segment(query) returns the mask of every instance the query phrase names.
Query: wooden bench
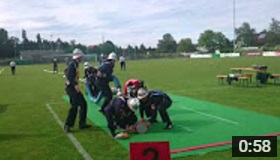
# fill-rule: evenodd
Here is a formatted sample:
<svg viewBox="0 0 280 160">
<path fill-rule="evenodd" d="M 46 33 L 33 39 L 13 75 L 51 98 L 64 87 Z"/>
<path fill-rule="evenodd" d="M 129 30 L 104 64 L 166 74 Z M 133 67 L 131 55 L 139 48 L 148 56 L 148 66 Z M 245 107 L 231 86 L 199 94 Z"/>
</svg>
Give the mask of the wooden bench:
<svg viewBox="0 0 280 160">
<path fill-rule="evenodd" d="M 217 75 L 216 78 L 218 79 L 218 83 L 223 84 L 224 79 L 227 79 L 228 76 L 226 75 Z"/>
<path fill-rule="evenodd" d="M 249 73 L 246 73 L 245 76 L 249 78 L 250 82 L 251 84 L 252 82 L 252 80 L 253 74 Z"/>
<path fill-rule="evenodd" d="M 274 84 L 278 83 L 276 82 L 280 80 L 280 74 L 271 74 L 270 77 L 271 78 L 275 79 L 274 80 Z"/>
<path fill-rule="evenodd" d="M 242 84 L 243 88 L 245 86 L 245 82 L 247 87 L 249 84 L 250 77 L 244 76 L 240 76 L 238 77 L 237 78 L 240 84 Z"/>
</svg>

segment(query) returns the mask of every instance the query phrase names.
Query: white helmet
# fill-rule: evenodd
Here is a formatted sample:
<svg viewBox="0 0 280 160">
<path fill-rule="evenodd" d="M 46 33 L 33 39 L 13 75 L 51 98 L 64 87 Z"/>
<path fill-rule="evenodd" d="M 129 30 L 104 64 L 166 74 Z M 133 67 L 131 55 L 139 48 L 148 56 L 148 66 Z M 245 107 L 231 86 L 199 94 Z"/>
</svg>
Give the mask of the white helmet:
<svg viewBox="0 0 280 160">
<path fill-rule="evenodd" d="M 90 67 L 90 63 L 88 62 L 84 62 L 84 68 L 86 68 Z"/>
<path fill-rule="evenodd" d="M 131 98 L 127 100 L 127 104 L 130 109 L 134 112 L 137 110 L 140 105 L 140 101 L 136 98 Z"/>
<path fill-rule="evenodd" d="M 75 48 L 73 51 L 73 59 L 75 59 L 79 58 L 83 56 L 83 52 L 78 48 Z"/>
<path fill-rule="evenodd" d="M 113 52 L 111 53 L 110 53 L 107 59 L 112 60 L 116 60 L 117 58 L 116 54 Z"/>
<path fill-rule="evenodd" d="M 148 96 L 148 90 L 144 88 L 140 88 L 137 92 L 137 98 L 140 100 Z"/>
</svg>

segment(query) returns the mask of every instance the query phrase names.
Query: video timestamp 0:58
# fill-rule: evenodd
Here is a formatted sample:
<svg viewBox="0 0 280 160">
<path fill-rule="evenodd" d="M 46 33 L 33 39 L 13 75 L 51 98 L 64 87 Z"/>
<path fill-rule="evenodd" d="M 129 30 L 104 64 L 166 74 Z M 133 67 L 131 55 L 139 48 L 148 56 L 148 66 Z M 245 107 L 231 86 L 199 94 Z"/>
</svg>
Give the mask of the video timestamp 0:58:
<svg viewBox="0 0 280 160">
<path fill-rule="evenodd" d="M 233 136 L 232 139 L 232 157 L 277 157 L 277 136 Z"/>
</svg>

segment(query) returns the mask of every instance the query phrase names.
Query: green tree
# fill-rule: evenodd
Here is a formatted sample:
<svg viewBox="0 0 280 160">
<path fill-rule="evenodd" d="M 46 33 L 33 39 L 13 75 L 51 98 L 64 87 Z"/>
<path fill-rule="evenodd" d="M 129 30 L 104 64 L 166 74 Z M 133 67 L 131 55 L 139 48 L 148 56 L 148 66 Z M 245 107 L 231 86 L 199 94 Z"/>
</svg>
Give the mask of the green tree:
<svg viewBox="0 0 280 160">
<path fill-rule="evenodd" d="M 159 52 L 164 53 L 174 53 L 176 51 L 177 45 L 176 41 L 174 39 L 170 33 L 167 33 L 163 35 L 163 39 L 158 41 L 157 47 Z"/>
<path fill-rule="evenodd" d="M 76 40 L 70 40 L 70 44 L 72 48 L 72 50 L 74 50 L 76 45 Z"/>
<path fill-rule="evenodd" d="M 135 53 L 135 54 L 139 54 L 140 51 L 139 50 L 138 46 L 136 46 L 134 47 Z"/>
<path fill-rule="evenodd" d="M 219 32 L 215 32 L 211 30 L 205 30 L 200 36 L 198 40 L 198 43 L 199 47 L 205 48 L 210 52 L 214 52 L 216 50 L 223 50 L 229 46 L 229 41 L 225 36 L 223 33 Z"/>
<path fill-rule="evenodd" d="M 5 29 L 1 28 L 0 29 L 0 42 L 1 44 L 7 41 L 8 39 L 8 33 Z"/>
<path fill-rule="evenodd" d="M 21 49 L 26 50 L 30 48 L 29 45 L 29 41 L 27 37 L 27 33 L 26 30 L 22 29 L 22 38 Z"/>
<path fill-rule="evenodd" d="M 99 46 L 97 45 L 90 45 L 92 46 L 88 46 L 88 51 L 89 53 L 98 54 L 98 55 L 101 54 L 101 50 Z"/>
<path fill-rule="evenodd" d="M 15 43 L 14 39 L 9 39 L 8 34 L 8 33 L 4 28 L 0 28 L 0 57 L 4 57 L 2 58 L 9 57 L 14 57 L 16 52 L 15 51 Z"/>
<path fill-rule="evenodd" d="M 144 44 L 141 44 L 140 46 L 140 50 L 139 48 L 141 54 L 146 54 L 146 48 Z"/>
<path fill-rule="evenodd" d="M 278 47 L 280 44 L 280 21 L 276 20 L 277 19 L 272 18 L 272 22 L 270 23 L 268 32 L 265 35 L 265 43 L 264 48 L 267 50 L 278 50 L 278 49 L 277 45 Z"/>
<path fill-rule="evenodd" d="M 129 44 L 126 50 L 128 55 L 133 55 L 135 52 L 134 48 L 130 45 Z"/>
<path fill-rule="evenodd" d="M 19 38 L 15 37 L 11 37 L 10 39 L 12 42 L 14 46 L 14 55 L 16 58 L 19 54 L 19 45 L 20 41 Z"/>
<path fill-rule="evenodd" d="M 182 39 L 179 43 L 177 47 L 177 52 L 191 52 L 195 51 L 195 46 L 193 44 L 191 39 L 189 38 L 185 38 L 187 39 Z"/>
<path fill-rule="evenodd" d="M 107 54 L 112 53 L 110 52 L 115 52 L 115 46 L 112 41 L 109 40 L 104 43 L 100 45 L 102 53 Z"/>
<path fill-rule="evenodd" d="M 270 31 L 277 34 L 280 34 L 280 21 L 276 19 L 272 18 L 272 22 L 270 23 L 269 30 Z"/>
<path fill-rule="evenodd" d="M 123 53 L 123 49 L 120 47 L 115 46 L 115 51 L 117 55 L 121 55 Z"/>
<path fill-rule="evenodd" d="M 250 24 L 248 22 L 244 22 L 240 27 L 235 30 L 236 35 L 237 35 L 236 41 L 238 44 L 238 41 L 242 41 L 245 47 L 246 46 L 256 46 L 256 32 L 254 28 L 251 28 Z"/>
<path fill-rule="evenodd" d="M 56 45 L 56 50 L 58 51 L 62 49 L 62 43 L 63 43 L 61 39 L 59 38 L 58 38 L 55 43 Z"/>
<path fill-rule="evenodd" d="M 275 46 L 280 45 L 280 34 L 277 34 L 271 31 L 270 31 L 266 33 L 265 42 L 265 48 L 272 48 L 267 50 L 270 50 L 275 47 Z"/>
</svg>

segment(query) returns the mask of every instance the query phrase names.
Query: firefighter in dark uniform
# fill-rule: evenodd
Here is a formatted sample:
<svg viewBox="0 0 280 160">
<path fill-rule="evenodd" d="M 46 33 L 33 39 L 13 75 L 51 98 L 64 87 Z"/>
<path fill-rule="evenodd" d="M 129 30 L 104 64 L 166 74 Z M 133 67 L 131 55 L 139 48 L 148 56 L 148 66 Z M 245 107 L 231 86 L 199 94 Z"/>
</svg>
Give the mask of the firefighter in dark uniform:
<svg viewBox="0 0 280 160">
<path fill-rule="evenodd" d="M 53 73 L 58 73 L 58 63 L 56 58 L 54 59 L 53 60 Z"/>
<path fill-rule="evenodd" d="M 166 124 L 165 129 L 171 129 L 173 126 L 169 116 L 167 112 L 167 109 L 171 106 L 172 102 L 172 101 L 169 96 L 165 93 L 161 91 L 154 90 L 148 91 L 148 90 L 144 88 L 140 88 L 138 91 L 137 96 L 141 103 L 140 108 L 140 115 L 143 122 L 144 116 L 144 112 L 146 112 L 146 116 L 151 118 L 148 120 L 152 123 L 157 122 L 156 118 L 157 116 L 157 110 L 160 114 L 161 118 L 164 124 L 165 123 Z"/>
<path fill-rule="evenodd" d="M 107 122 L 107 125 L 110 131 L 111 135 L 111 136 L 115 137 L 116 136 L 116 132 L 117 127 L 121 127 L 120 128 L 125 130 L 129 128 L 137 123 L 137 116 L 135 115 L 135 111 L 136 111 L 138 107 L 140 102 L 139 101 L 137 98 L 130 98 L 132 99 L 125 98 L 122 94 L 121 96 L 115 97 L 105 109 L 105 114 Z"/>
<path fill-rule="evenodd" d="M 97 87 L 102 93 L 102 94 L 104 97 L 104 101 L 99 111 L 104 114 L 104 110 L 107 105 L 109 104 L 112 99 L 113 94 L 109 85 L 109 82 L 114 80 L 114 76 L 112 75 L 114 66 L 115 65 L 116 55 L 115 53 L 110 53 L 106 61 L 98 68 L 97 74 L 96 83 L 95 83 Z M 116 86 L 119 92 L 121 86 Z"/>
<path fill-rule="evenodd" d="M 82 129 L 88 128 L 91 126 L 87 124 L 86 125 L 87 108 L 87 104 L 84 97 L 78 84 L 79 79 L 79 75 L 78 66 L 83 54 L 81 50 L 76 48 L 73 52 L 73 59 L 69 65 L 66 72 L 66 79 L 67 77 L 66 86 L 66 91 L 69 97 L 71 105 L 71 107 L 68 114 L 64 128 L 64 131 L 67 133 L 71 132 L 71 129 L 74 125 L 78 109 L 78 107 L 80 107 L 79 112 L 79 128 Z"/>
<path fill-rule="evenodd" d="M 99 91 L 96 86 L 95 84 L 96 78 L 97 70 L 96 68 L 91 66 L 89 62 L 85 62 L 84 65 L 84 79 L 85 83 L 89 84 L 90 88 L 90 89 L 92 96 L 96 97 Z"/>
</svg>

